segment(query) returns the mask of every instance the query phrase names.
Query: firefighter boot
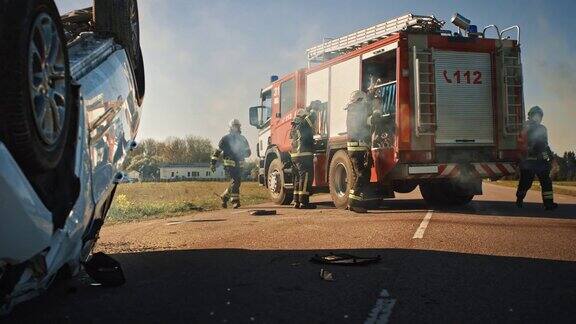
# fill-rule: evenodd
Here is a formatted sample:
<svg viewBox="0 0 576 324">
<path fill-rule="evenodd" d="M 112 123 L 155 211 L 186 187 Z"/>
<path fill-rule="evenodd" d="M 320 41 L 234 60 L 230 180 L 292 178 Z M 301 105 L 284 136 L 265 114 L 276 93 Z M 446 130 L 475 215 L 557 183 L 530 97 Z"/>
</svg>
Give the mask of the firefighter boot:
<svg viewBox="0 0 576 324">
<path fill-rule="evenodd" d="M 299 199 L 299 195 L 295 193 L 294 196 L 294 208 L 296 209 L 300 209 L 301 207 L 300 201 Z"/>
<path fill-rule="evenodd" d="M 558 206 L 558 204 L 553 202 L 553 200 L 551 199 L 545 199 L 544 202 L 545 210 L 550 211 L 555 210 Z"/>
<path fill-rule="evenodd" d="M 235 201 L 231 203 L 233 204 L 232 205 L 233 209 L 237 209 L 241 207 L 240 201 Z"/>
<path fill-rule="evenodd" d="M 354 212 L 357 213 L 367 213 L 367 209 L 363 207 L 353 206 L 351 206 L 347 208 L 349 209 L 349 210 Z"/>
<path fill-rule="evenodd" d="M 521 198 L 517 198 L 516 202 L 516 206 L 519 208 L 522 208 L 523 206 L 523 199 Z"/>
<path fill-rule="evenodd" d="M 302 209 L 315 209 L 318 207 L 314 204 L 308 203 L 303 203 L 305 204 L 301 204 L 299 208 Z"/>
<path fill-rule="evenodd" d="M 224 194 L 225 195 L 220 196 L 220 198 L 222 201 L 222 208 L 228 208 L 228 195 Z"/>
</svg>

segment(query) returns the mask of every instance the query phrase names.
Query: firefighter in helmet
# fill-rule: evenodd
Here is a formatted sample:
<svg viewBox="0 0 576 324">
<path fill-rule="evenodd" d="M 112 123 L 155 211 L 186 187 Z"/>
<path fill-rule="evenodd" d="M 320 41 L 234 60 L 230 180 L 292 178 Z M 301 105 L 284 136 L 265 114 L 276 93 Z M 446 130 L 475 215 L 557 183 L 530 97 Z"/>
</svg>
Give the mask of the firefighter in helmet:
<svg viewBox="0 0 576 324">
<path fill-rule="evenodd" d="M 547 129 L 541 123 L 543 116 L 543 110 L 537 106 L 533 106 L 528 113 L 528 120 L 522 132 L 524 138 L 527 145 L 527 155 L 520 165 L 520 179 L 516 195 L 517 199 L 516 203 L 518 207 L 522 207 L 523 200 L 531 186 L 535 176 L 537 176 L 541 186 L 543 203 L 546 210 L 551 210 L 555 209 L 559 206 L 553 202 L 553 189 L 552 182 L 550 177 L 551 163 L 553 157 L 552 152 L 548 144 Z"/>
<path fill-rule="evenodd" d="M 371 156 L 371 133 L 370 120 L 372 111 L 371 102 L 366 94 L 363 91 L 359 90 L 352 93 L 351 99 L 346 108 L 347 112 L 346 122 L 347 126 L 347 149 L 356 177 L 356 178 L 350 189 L 348 206 L 349 210 L 359 213 L 363 213 L 367 212 L 365 203 L 366 201 L 366 191 L 368 187 L 370 179 L 370 173 L 372 161 Z"/>
<path fill-rule="evenodd" d="M 229 201 L 235 209 L 240 207 L 240 198 L 239 191 L 241 183 L 242 167 L 245 159 L 251 155 L 251 151 L 247 140 L 241 133 L 241 122 L 237 119 L 232 119 L 229 123 L 229 134 L 225 135 L 220 141 L 217 148 L 213 154 L 211 160 L 211 169 L 213 173 L 216 168 L 216 164 L 221 158 L 227 174 L 230 178 L 230 183 L 228 187 L 221 196 L 223 208 L 227 208 Z"/>
<path fill-rule="evenodd" d="M 290 136 L 291 140 L 291 151 L 290 153 L 292 162 L 294 179 L 294 207 L 298 209 L 313 209 L 317 206 L 310 203 L 309 200 L 311 186 L 314 177 L 313 162 L 314 157 L 313 153 L 314 139 L 317 111 L 321 105 L 320 101 L 314 101 L 304 110 L 300 110 L 292 120 Z"/>
<path fill-rule="evenodd" d="M 381 79 L 377 79 L 371 78 L 371 82 L 368 91 L 368 99 L 371 103 L 372 109 L 372 113 L 370 121 L 370 124 L 372 128 L 372 135 L 371 140 L 372 148 L 390 148 L 393 144 L 393 137 L 392 133 L 394 125 L 394 119 L 389 111 L 384 111 L 383 108 L 387 107 L 387 104 L 383 102 L 382 92 L 383 88 L 379 88 L 383 83 Z"/>
</svg>

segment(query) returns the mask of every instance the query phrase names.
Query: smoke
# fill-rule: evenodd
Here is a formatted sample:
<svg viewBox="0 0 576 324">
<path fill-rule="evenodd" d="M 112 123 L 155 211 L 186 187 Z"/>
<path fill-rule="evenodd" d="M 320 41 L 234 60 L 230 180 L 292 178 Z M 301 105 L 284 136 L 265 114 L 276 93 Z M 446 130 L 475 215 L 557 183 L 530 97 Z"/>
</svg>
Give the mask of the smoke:
<svg viewBox="0 0 576 324">
<path fill-rule="evenodd" d="M 371 130 L 368 126 L 367 121 L 369 116 L 368 112 L 372 110 L 368 107 L 370 103 L 365 96 L 361 101 L 353 102 L 352 101 L 346 106 L 347 111 L 347 115 L 346 119 L 348 138 L 360 141 L 365 141 L 371 138 Z M 350 100 L 354 100 L 357 98 L 354 96 L 350 96 L 353 98 Z"/>
<path fill-rule="evenodd" d="M 236 157 L 242 160 L 249 157 L 250 150 L 247 142 L 244 136 L 239 133 L 235 132 L 231 132 L 228 137 L 229 141 L 228 142 L 229 148 L 232 154 Z"/>
<path fill-rule="evenodd" d="M 576 62 L 566 38 L 561 36 L 551 28 L 547 20 L 540 18 L 537 23 L 545 37 L 539 37 L 537 46 L 533 46 L 526 50 L 523 60 L 525 73 L 524 78 L 526 107 L 527 111 L 532 105 L 538 105 L 544 109 L 544 117 L 543 124 L 547 126 L 551 147 L 558 153 L 576 149 L 576 129 L 572 125 L 576 117 Z"/>
</svg>

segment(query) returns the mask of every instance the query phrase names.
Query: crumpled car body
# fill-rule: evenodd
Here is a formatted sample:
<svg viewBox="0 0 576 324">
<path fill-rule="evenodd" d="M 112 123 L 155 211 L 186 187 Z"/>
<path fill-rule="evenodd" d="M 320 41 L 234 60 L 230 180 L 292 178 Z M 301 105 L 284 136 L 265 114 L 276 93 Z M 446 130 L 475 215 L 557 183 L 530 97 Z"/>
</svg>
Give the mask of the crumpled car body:
<svg viewBox="0 0 576 324">
<path fill-rule="evenodd" d="M 89 258 L 113 198 L 116 187 L 126 177 L 120 168 L 128 152 L 135 147 L 135 140 L 141 116 L 142 96 L 138 96 L 136 75 L 134 65 L 126 48 L 117 42 L 114 37 L 86 30 L 67 42 L 71 81 L 73 85 L 75 103 L 72 107 L 77 115 L 72 149 L 74 194 L 65 215 L 56 215 L 47 206 L 7 146 L 0 140 L 0 314 L 8 312 L 15 304 L 33 297 L 48 287 L 59 271 L 65 267 L 73 274 L 78 273 L 82 264 Z"/>
</svg>

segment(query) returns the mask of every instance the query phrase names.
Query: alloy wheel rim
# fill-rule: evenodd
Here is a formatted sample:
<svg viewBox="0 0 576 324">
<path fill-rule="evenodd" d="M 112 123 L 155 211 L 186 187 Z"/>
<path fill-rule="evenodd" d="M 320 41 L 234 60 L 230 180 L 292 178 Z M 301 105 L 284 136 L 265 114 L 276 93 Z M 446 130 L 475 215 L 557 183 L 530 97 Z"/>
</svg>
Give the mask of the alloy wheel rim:
<svg viewBox="0 0 576 324">
<path fill-rule="evenodd" d="M 62 134 L 66 109 L 65 59 L 60 36 L 54 20 L 47 13 L 41 13 L 35 20 L 31 30 L 29 45 L 28 66 L 28 76 L 32 110 L 37 131 L 42 141 L 49 145 L 56 143 Z"/>
</svg>

